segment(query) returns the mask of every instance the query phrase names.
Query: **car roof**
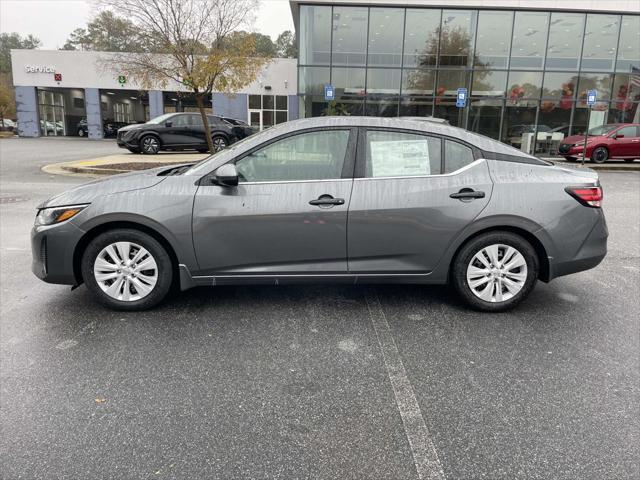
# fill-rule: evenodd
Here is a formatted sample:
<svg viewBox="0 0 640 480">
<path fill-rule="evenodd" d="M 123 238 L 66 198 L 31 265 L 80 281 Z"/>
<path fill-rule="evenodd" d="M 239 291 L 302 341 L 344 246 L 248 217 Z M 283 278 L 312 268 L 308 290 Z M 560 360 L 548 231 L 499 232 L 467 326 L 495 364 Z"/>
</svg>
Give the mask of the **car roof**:
<svg viewBox="0 0 640 480">
<path fill-rule="evenodd" d="M 294 131 L 313 128 L 326 127 L 369 127 L 403 129 L 412 130 L 446 136 L 464 141 L 484 151 L 529 159 L 540 160 L 535 157 L 491 138 L 456 127 L 431 121 L 418 120 L 400 117 L 335 116 L 326 116 L 324 117 L 316 117 L 294 120 L 271 127 L 263 133 L 262 140 L 267 140 L 272 137 L 276 137 Z"/>
</svg>

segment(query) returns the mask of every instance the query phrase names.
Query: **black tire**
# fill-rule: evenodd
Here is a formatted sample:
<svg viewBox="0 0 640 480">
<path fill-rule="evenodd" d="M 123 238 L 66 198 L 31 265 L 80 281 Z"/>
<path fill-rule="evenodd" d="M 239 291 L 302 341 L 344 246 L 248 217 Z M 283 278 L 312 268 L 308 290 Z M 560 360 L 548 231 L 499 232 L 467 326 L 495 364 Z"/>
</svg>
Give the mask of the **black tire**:
<svg viewBox="0 0 640 480">
<path fill-rule="evenodd" d="M 569 162 L 575 162 L 577 161 L 577 157 L 572 157 L 568 156 L 564 158 Z"/>
<path fill-rule="evenodd" d="M 451 271 L 451 279 L 455 288 L 464 301 L 475 310 L 490 312 L 498 312 L 507 310 L 512 308 L 528 296 L 534 287 L 538 277 L 539 269 L 539 262 L 537 254 L 532 245 L 522 237 L 514 233 L 503 231 L 495 231 L 482 234 L 468 241 L 460 250 L 453 261 Z M 520 291 L 507 300 L 499 302 L 485 301 L 474 294 L 467 281 L 467 269 L 475 255 L 484 248 L 495 244 L 499 244 L 512 247 L 522 254 L 525 260 L 527 269 L 526 279 Z"/>
<path fill-rule="evenodd" d="M 85 133 L 83 129 L 78 129 L 78 133 L 77 131 L 79 137 L 84 137 L 85 135 Z"/>
<path fill-rule="evenodd" d="M 127 150 L 128 150 L 132 153 L 136 154 L 140 154 L 140 150 L 135 148 L 127 148 Z"/>
<path fill-rule="evenodd" d="M 214 147 L 214 151 L 217 152 L 227 147 L 228 147 L 229 143 L 226 137 L 225 137 L 221 135 L 214 135 L 212 138 L 213 145 Z"/>
<path fill-rule="evenodd" d="M 161 146 L 160 141 L 155 135 L 145 135 L 140 138 L 140 149 L 143 154 L 152 155 L 158 154 Z"/>
<path fill-rule="evenodd" d="M 594 149 L 591 156 L 591 161 L 598 164 L 605 163 L 609 156 L 608 148 L 601 146 Z"/>
<path fill-rule="evenodd" d="M 87 287 L 98 301 L 105 306 L 114 310 L 137 311 L 149 309 L 155 306 L 163 300 L 171 289 L 174 273 L 174 268 L 170 256 L 162 245 L 153 237 L 140 231 L 132 229 L 114 229 L 100 234 L 89 243 L 83 253 L 81 261 L 81 271 L 83 279 Z M 119 300 L 108 295 L 99 285 L 94 275 L 94 265 L 97 257 L 104 248 L 114 243 L 123 241 L 134 243 L 141 246 L 149 252 L 157 264 L 157 281 L 149 294 L 137 300 L 127 301 Z"/>
</svg>

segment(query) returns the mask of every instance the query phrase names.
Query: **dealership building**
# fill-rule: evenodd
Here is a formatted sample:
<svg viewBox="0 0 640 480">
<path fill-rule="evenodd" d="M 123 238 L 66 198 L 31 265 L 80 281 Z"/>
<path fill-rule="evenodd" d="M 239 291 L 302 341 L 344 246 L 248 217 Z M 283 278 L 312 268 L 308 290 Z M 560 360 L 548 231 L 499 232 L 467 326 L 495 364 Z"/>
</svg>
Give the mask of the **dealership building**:
<svg viewBox="0 0 640 480">
<path fill-rule="evenodd" d="M 448 0 L 289 0 L 299 44 L 299 59 L 274 59 L 253 84 L 233 95 L 214 93 L 210 101 L 214 114 L 233 117 L 262 128 L 297 118 L 323 115 L 428 116 L 442 117 L 454 125 L 498 139 L 533 153 L 550 153 L 561 138 L 604 123 L 640 122 L 640 14 L 637 0 Z M 77 135 L 81 129 L 77 126 L 86 121 L 88 137 L 101 138 L 103 122 L 131 123 L 144 121 L 166 112 L 195 110 L 194 98 L 178 84 L 169 84 L 154 90 L 146 90 L 118 69 L 117 54 L 70 51 L 12 50 L 12 61 L 20 136 Z"/>
<path fill-rule="evenodd" d="M 49 136 L 69 136 L 86 135 L 90 138 L 103 138 L 104 123 L 124 124 L 144 122 L 163 113 L 189 111 L 197 111 L 195 99 L 181 84 L 172 81 L 156 89 L 147 90 L 118 68 L 118 54 L 101 52 L 77 51 L 12 50 L 11 55 L 16 101 L 18 134 L 26 137 Z M 262 71 L 254 82 L 235 94 L 213 93 L 207 110 L 216 114 L 246 121 L 259 128 L 264 128 L 298 118 L 296 59 L 273 59 Z"/>
<path fill-rule="evenodd" d="M 313 1 L 291 0 L 290 4 L 299 40 L 298 90 L 301 117 L 321 115 L 328 110 L 340 114 L 384 116 L 433 116 L 447 119 L 450 123 L 512 144 L 532 152 L 534 137 L 536 154 L 552 148 L 553 142 L 567 135 L 584 132 L 585 127 L 608 123 L 640 121 L 640 14 L 638 1 L 549 0 L 349 0 Z M 589 109 L 587 93 L 596 90 L 596 102 Z M 325 95 L 326 84 L 336 103 L 329 105 Z M 459 101 L 458 93 L 463 93 L 464 101 Z"/>
</svg>

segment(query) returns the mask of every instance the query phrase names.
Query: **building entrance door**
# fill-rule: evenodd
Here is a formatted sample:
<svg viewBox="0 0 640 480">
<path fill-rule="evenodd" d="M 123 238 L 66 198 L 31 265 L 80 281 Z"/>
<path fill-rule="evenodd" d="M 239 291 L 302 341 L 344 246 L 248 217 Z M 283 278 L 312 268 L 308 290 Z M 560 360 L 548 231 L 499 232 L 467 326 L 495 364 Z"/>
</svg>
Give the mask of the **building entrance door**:
<svg viewBox="0 0 640 480">
<path fill-rule="evenodd" d="M 262 110 L 249 110 L 249 125 L 257 130 L 262 131 L 263 129 L 263 114 Z"/>
</svg>

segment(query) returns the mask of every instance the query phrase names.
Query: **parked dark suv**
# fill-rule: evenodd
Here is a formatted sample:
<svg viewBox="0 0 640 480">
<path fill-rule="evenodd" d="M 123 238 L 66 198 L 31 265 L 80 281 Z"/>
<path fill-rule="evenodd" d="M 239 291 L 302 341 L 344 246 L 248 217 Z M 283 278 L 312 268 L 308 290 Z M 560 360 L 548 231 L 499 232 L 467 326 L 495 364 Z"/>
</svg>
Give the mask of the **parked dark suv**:
<svg viewBox="0 0 640 480">
<path fill-rule="evenodd" d="M 199 113 L 168 113 L 155 118 L 143 124 L 130 125 L 118 130 L 117 139 L 118 146 L 125 148 L 135 153 L 156 154 L 161 150 L 196 150 L 204 152 L 208 150 L 202 118 Z M 235 142 L 237 138 L 234 134 L 231 126 L 219 117 L 208 115 L 208 119 L 215 151 L 218 151 Z"/>
</svg>

